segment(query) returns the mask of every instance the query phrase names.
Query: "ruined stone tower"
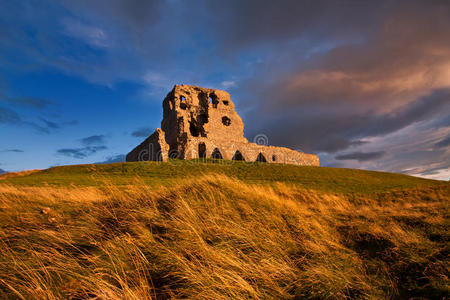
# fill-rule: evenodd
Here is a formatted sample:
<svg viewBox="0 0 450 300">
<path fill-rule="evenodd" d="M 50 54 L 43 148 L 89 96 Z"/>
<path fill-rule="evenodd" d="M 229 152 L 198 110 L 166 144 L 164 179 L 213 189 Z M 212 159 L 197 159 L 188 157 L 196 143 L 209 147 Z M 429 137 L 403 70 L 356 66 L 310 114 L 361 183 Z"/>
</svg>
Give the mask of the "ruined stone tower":
<svg viewBox="0 0 450 300">
<path fill-rule="evenodd" d="M 185 85 L 176 85 L 163 101 L 163 119 L 159 128 L 143 142 L 126 155 L 126 162 L 147 160 L 160 161 L 167 161 L 168 157 L 183 159 L 208 158 L 216 158 L 232 160 L 258 161 L 272 163 L 280 163 L 319 166 L 319 160 L 316 154 L 307 154 L 282 147 L 278 147 L 249 143 L 243 134 L 244 124 L 235 110 L 234 104 L 230 99 L 230 95 L 224 91 Z"/>
</svg>

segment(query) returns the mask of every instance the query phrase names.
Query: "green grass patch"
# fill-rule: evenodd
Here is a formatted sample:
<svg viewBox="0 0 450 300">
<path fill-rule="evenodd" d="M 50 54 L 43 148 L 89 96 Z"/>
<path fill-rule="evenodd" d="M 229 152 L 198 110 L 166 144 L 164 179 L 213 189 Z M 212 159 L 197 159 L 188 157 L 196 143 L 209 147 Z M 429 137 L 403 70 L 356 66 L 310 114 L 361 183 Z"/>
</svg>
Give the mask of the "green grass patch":
<svg viewBox="0 0 450 300">
<path fill-rule="evenodd" d="M 249 183 L 272 184 L 276 181 L 312 190 L 348 194 L 367 194 L 423 187 L 430 187 L 448 184 L 445 182 L 420 178 L 399 174 L 351 169 L 301 166 L 277 164 L 254 163 L 220 160 L 194 160 L 190 161 L 172 160 L 166 163 L 152 162 L 136 162 L 128 163 L 76 165 L 55 167 L 33 173 L 28 175 L 9 178 L 2 180 L 2 183 L 22 186 L 39 186 L 43 185 L 68 186 L 72 185 L 81 186 L 101 186 L 106 180 L 118 186 L 131 184 L 137 177 L 141 178 L 145 183 L 151 186 L 170 186 L 188 178 L 193 178 L 207 174 L 223 174 Z"/>
</svg>

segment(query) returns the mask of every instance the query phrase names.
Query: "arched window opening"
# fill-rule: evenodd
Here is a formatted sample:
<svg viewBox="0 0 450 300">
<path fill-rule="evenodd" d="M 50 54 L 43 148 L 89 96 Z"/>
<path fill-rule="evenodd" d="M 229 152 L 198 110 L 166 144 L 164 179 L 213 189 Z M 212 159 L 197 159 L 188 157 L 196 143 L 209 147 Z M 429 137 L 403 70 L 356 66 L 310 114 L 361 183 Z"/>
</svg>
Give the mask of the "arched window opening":
<svg viewBox="0 0 450 300">
<path fill-rule="evenodd" d="M 216 147 L 212 153 L 211 158 L 216 159 L 223 159 L 223 157 L 219 149 L 217 148 Z"/>
<path fill-rule="evenodd" d="M 205 143 L 199 143 L 198 147 L 199 157 L 200 158 L 206 158 L 206 147 Z"/>
<path fill-rule="evenodd" d="M 276 161 L 276 155 L 272 155 L 272 161 Z"/>
<path fill-rule="evenodd" d="M 232 159 L 233 160 L 241 161 L 245 161 L 245 159 L 242 154 L 239 150 L 237 150 L 234 155 Z"/>
<path fill-rule="evenodd" d="M 267 162 L 267 161 L 263 154 L 261 153 L 259 153 L 257 158 L 256 161 L 257 162 Z"/>
</svg>

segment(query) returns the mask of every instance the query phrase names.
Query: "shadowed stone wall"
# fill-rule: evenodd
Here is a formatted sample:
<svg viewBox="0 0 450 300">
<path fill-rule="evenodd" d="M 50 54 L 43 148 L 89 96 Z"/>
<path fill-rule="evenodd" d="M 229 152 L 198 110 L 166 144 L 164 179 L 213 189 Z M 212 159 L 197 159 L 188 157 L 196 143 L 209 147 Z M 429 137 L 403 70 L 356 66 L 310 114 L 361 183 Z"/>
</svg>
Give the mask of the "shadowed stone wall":
<svg viewBox="0 0 450 300">
<path fill-rule="evenodd" d="M 209 158 L 221 158 L 230 160 L 261 161 L 271 163 L 280 163 L 319 166 L 319 160 L 316 154 L 307 154 L 282 147 L 266 146 L 248 142 L 243 134 L 244 126 L 242 120 L 237 113 L 228 93 L 224 91 L 185 85 L 176 85 L 163 101 L 163 119 L 161 123 L 162 129 L 158 129 L 148 138 L 127 155 L 126 161 L 157 160 L 166 162 L 168 158 L 193 159 L 202 157 Z"/>
</svg>

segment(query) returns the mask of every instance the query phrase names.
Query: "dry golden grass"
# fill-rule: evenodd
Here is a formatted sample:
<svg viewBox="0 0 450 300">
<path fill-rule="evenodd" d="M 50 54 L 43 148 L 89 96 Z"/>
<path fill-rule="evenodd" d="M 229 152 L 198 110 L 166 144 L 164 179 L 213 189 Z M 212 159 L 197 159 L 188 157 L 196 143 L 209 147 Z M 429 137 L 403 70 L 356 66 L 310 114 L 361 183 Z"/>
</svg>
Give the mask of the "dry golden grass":
<svg viewBox="0 0 450 300">
<path fill-rule="evenodd" d="M 33 170 L 28 170 L 17 172 L 8 172 L 0 175 L 0 180 L 2 180 L 19 177 L 27 176 L 40 171 L 39 169 L 35 169 Z"/>
<path fill-rule="evenodd" d="M 154 188 L 137 179 L 132 185 L 119 187 L 107 182 L 101 187 L 18 187 L 0 184 L 0 298 L 39 299 L 153 299 L 180 298 L 209 299 L 276 299 L 309 298 L 323 299 L 364 298 L 369 299 L 417 297 L 442 298 L 449 294 L 449 257 L 448 232 L 449 218 L 449 185 L 379 194 L 364 198 L 354 198 L 311 191 L 280 183 L 269 186 L 247 183 L 221 175 L 207 175 L 169 187 Z"/>
</svg>

